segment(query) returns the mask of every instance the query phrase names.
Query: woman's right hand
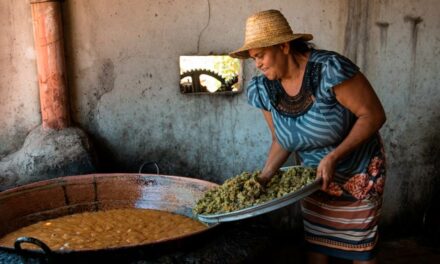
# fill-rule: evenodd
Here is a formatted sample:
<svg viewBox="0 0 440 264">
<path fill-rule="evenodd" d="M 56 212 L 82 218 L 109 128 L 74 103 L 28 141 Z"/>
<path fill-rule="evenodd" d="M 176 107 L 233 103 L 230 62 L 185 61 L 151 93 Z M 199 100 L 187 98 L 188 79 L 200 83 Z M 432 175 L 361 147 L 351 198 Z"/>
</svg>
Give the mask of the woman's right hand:
<svg viewBox="0 0 440 264">
<path fill-rule="evenodd" d="M 259 175 L 256 180 L 264 187 L 265 187 L 272 177 L 273 176 L 266 174 L 267 175 L 263 175 L 263 173 Z"/>
</svg>

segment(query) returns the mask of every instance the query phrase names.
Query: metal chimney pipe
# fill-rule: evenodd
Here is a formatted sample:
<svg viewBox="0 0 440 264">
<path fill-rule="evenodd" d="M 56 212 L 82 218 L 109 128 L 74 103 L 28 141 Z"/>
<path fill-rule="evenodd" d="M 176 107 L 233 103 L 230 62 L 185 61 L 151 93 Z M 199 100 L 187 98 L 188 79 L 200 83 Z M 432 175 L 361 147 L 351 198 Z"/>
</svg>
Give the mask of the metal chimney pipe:
<svg viewBox="0 0 440 264">
<path fill-rule="evenodd" d="M 34 43 L 36 51 L 38 77 L 42 122 L 43 128 L 50 128 L 58 130 L 68 127 L 70 123 L 67 84 L 67 79 L 65 67 L 64 46 L 62 26 L 61 5 L 61 0 L 30 0 L 32 12 L 34 39 Z"/>
</svg>

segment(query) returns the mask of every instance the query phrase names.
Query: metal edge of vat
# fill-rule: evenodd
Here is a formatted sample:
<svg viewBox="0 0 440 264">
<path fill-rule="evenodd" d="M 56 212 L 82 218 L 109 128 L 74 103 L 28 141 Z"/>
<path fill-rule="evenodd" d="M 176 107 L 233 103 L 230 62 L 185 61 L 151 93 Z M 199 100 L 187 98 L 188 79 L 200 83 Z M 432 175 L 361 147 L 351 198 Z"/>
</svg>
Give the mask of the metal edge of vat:
<svg viewBox="0 0 440 264">
<path fill-rule="evenodd" d="M 208 223 L 217 223 L 235 221 L 253 217 L 259 215 L 273 211 L 281 208 L 296 202 L 306 197 L 311 194 L 320 189 L 321 185 L 321 179 L 318 179 L 296 191 L 283 196 L 261 204 L 256 205 L 235 211 L 226 213 L 206 215 L 201 214 L 197 215 L 199 220 Z M 281 167 L 280 170 L 286 171 L 287 169 L 295 167 L 302 167 L 300 166 Z"/>
<path fill-rule="evenodd" d="M 205 183 L 214 187 L 219 185 L 216 183 L 200 179 L 182 176 L 172 175 L 157 174 L 137 173 L 92 173 L 94 174 L 75 175 L 58 177 L 50 179 L 33 182 L 11 188 L 6 190 L 0 191 L 0 197 L 6 194 L 12 194 L 19 191 L 31 191 L 37 189 L 44 189 L 52 187 L 52 185 L 66 184 L 66 180 L 70 179 L 88 177 L 92 177 L 119 176 L 123 177 L 124 176 L 134 177 L 139 176 L 163 177 L 168 178 L 179 179 L 177 180 L 184 179 L 193 182 L 200 182 Z"/>
<path fill-rule="evenodd" d="M 195 239 L 193 237 L 206 236 L 207 231 L 219 226 L 219 223 L 211 223 L 209 226 L 205 221 L 206 229 L 175 237 L 159 240 L 152 242 L 125 246 L 104 248 L 103 249 L 65 250 L 47 250 L 43 241 L 43 247 L 39 246 L 41 249 L 20 249 L 20 243 L 16 243 L 15 247 L 8 247 L 0 246 L 0 252 L 30 256 L 38 258 L 44 257 L 50 255 L 55 255 L 59 256 L 68 255 L 81 255 L 94 254 L 98 253 L 103 254 L 110 252 L 118 252 L 139 250 L 148 247 L 152 247 L 156 251 L 158 246 L 173 242 L 178 242 L 181 244 L 185 244 L 179 241 L 185 239 Z M 160 177 L 177 180 L 183 180 L 194 183 L 202 183 L 206 186 L 214 187 L 219 185 L 218 184 L 204 180 L 194 178 L 172 175 L 133 173 L 107 173 L 103 174 L 91 174 L 66 176 L 35 182 L 19 186 L 0 192 L 0 198 L 4 198 L 21 193 L 31 192 L 34 190 L 38 190 L 50 188 L 56 185 L 61 186 L 69 184 L 67 180 L 70 179 L 86 177 L 103 177 L 107 176 L 120 177 L 129 177 L 134 179 L 137 177 Z M 191 218 L 198 220 L 195 215 Z M 31 241 L 36 239 L 30 238 Z"/>
</svg>

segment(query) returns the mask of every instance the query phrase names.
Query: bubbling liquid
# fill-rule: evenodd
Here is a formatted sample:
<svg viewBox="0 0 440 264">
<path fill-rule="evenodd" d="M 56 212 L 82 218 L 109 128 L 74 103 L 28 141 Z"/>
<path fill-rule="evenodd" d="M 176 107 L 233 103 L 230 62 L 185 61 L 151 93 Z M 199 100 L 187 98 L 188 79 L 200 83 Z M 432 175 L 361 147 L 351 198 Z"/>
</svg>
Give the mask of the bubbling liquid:
<svg viewBox="0 0 440 264">
<path fill-rule="evenodd" d="M 172 238 L 188 234 L 206 229 L 207 226 L 199 222 L 188 217 L 163 211 L 144 209 L 117 209 L 105 211 L 88 212 L 70 215 L 43 221 L 24 227 L 8 234 L 0 239 L 0 245 L 12 248 L 16 238 L 24 236 L 37 238 L 45 243 L 53 250 L 76 250 L 99 249 L 126 246 L 149 243 Z M 36 249 L 37 247 L 31 244 L 23 243 L 21 247 L 31 249 Z"/>
</svg>

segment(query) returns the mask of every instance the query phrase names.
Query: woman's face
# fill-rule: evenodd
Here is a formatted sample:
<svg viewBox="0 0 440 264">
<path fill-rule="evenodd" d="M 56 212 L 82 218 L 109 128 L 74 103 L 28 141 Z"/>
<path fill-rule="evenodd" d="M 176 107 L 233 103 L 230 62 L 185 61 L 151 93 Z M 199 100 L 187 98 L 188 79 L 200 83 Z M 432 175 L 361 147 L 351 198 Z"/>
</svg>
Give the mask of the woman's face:
<svg viewBox="0 0 440 264">
<path fill-rule="evenodd" d="M 275 46 L 260 48 L 250 49 L 249 52 L 250 57 L 255 61 L 256 66 L 269 80 L 273 80 L 280 79 L 285 75 L 287 64 L 288 50 L 286 53 L 284 45 L 277 45 Z"/>
</svg>

